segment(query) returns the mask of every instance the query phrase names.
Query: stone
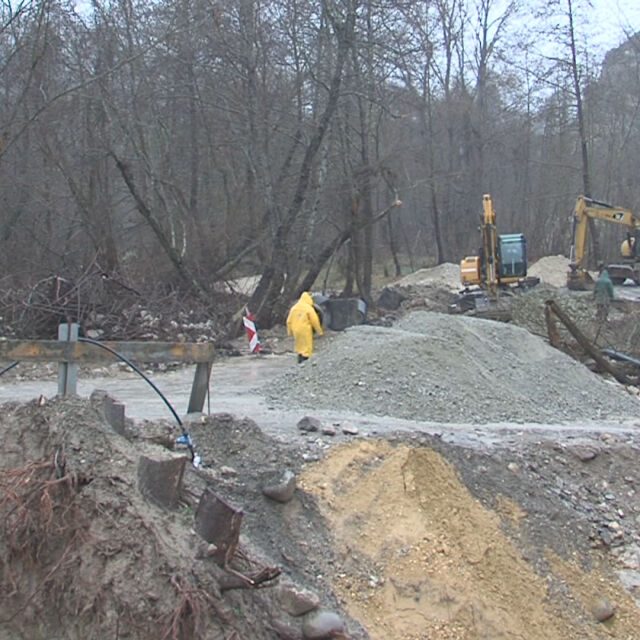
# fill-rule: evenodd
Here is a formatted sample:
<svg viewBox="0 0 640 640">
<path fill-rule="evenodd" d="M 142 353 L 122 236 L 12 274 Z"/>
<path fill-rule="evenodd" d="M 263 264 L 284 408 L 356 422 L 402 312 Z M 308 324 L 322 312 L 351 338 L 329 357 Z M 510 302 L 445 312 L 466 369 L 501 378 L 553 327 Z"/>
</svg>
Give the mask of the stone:
<svg viewBox="0 0 640 640">
<path fill-rule="evenodd" d="M 220 471 L 221 475 L 226 476 L 236 476 L 238 471 L 234 468 L 229 466 L 224 465 L 220 467 Z"/>
<path fill-rule="evenodd" d="M 304 416 L 297 424 L 297 426 L 300 431 L 307 432 L 316 432 L 322 430 L 322 425 L 321 421 L 316 418 L 309 416 Z"/>
<path fill-rule="evenodd" d="M 308 589 L 300 588 L 292 584 L 285 584 L 280 587 L 279 596 L 282 609 L 290 615 L 294 617 L 298 617 L 317 609 L 320 601 L 318 595 Z"/>
<path fill-rule="evenodd" d="M 359 431 L 357 427 L 351 423 L 344 423 L 342 426 L 342 433 L 346 435 L 356 435 L 360 432 Z"/>
<path fill-rule="evenodd" d="M 367 307 L 364 300 L 357 298 L 331 298 L 326 300 L 321 304 L 326 316 L 325 323 L 332 331 L 341 331 L 351 326 L 364 323 L 366 319 Z"/>
<path fill-rule="evenodd" d="M 620 558 L 620 562 L 624 568 L 633 570 L 640 571 L 640 548 L 637 544 L 632 544 L 627 547 L 622 554 Z"/>
<path fill-rule="evenodd" d="M 397 310 L 403 301 L 407 299 L 406 295 L 394 288 L 388 287 L 384 287 L 380 295 L 377 303 L 379 307 L 390 310 Z"/>
<path fill-rule="evenodd" d="M 326 610 L 321 610 L 310 613 L 304 622 L 302 629 L 305 640 L 322 640 L 331 638 L 336 633 L 342 632 L 344 628 L 344 624 L 341 618 L 337 613 Z"/>
<path fill-rule="evenodd" d="M 595 619 L 599 622 L 603 622 L 611 618 L 615 613 L 615 608 L 607 598 L 601 598 L 594 602 L 591 608 L 592 613 Z"/>
<path fill-rule="evenodd" d="M 283 470 L 268 474 L 264 477 L 262 491 L 265 496 L 282 503 L 286 503 L 292 499 L 294 495 L 296 487 L 296 476 L 291 470 Z"/>
<path fill-rule="evenodd" d="M 587 446 L 576 446 L 571 448 L 571 452 L 576 458 L 582 462 L 587 462 L 592 460 L 596 458 L 598 454 L 597 450 L 595 448 Z"/>
<path fill-rule="evenodd" d="M 198 559 L 204 559 L 214 557 L 218 551 L 217 545 L 212 544 L 203 543 L 198 545 L 195 556 Z"/>
</svg>

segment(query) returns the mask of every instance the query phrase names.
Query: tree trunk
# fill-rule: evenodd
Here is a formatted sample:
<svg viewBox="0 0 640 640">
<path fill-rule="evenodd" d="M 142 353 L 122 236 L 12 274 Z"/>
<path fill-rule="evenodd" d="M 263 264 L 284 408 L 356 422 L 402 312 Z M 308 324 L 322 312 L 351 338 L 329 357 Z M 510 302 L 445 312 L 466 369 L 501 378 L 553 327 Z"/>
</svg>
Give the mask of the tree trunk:
<svg viewBox="0 0 640 640">
<path fill-rule="evenodd" d="M 572 0 L 567 0 L 571 59 L 571 65 L 572 77 L 576 102 L 576 112 L 581 152 L 582 178 L 584 195 L 588 198 L 592 197 L 588 150 L 583 110 L 582 93 L 580 82 L 580 76 L 578 67 L 574 25 L 574 16 Z M 601 254 L 598 231 L 593 219 L 589 218 L 588 222 L 589 234 L 591 240 L 592 254 L 593 261 L 597 265 L 600 261 Z"/>
<path fill-rule="evenodd" d="M 287 302 L 281 300 L 282 285 L 286 278 L 287 255 L 290 249 L 289 244 L 290 232 L 302 209 L 308 190 L 313 163 L 337 106 L 345 61 L 353 40 L 355 26 L 357 2 L 353 0 L 349 4 L 345 21 L 340 24 L 324 5 L 332 24 L 338 43 L 336 62 L 329 89 L 327 103 L 314 132 L 305 151 L 292 201 L 284 218 L 276 230 L 270 267 L 263 275 L 259 286 L 251 299 L 250 305 L 260 326 L 271 327 L 274 322 L 274 312 L 280 303 Z"/>
<path fill-rule="evenodd" d="M 134 201 L 139 212 L 147 222 L 163 249 L 165 253 L 172 263 L 181 277 L 195 292 L 202 301 L 209 302 L 209 297 L 206 288 L 199 281 L 195 275 L 191 273 L 181 257 L 175 249 L 159 223 L 154 217 L 152 212 L 143 200 L 136 187 L 132 176 L 129 167 L 114 154 L 116 153 L 110 152 L 113 158 Z"/>
</svg>

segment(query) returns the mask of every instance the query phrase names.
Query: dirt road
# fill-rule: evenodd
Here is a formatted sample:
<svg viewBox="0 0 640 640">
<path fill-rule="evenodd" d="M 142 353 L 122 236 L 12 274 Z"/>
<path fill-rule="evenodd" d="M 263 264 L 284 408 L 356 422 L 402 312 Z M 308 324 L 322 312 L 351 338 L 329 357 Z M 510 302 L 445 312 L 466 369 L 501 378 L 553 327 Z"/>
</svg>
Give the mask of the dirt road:
<svg viewBox="0 0 640 640">
<path fill-rule="evenodd" d="M 302 370 L 291 354 L 230 357 L 213 364 L 210 382 L 210 394 L 204 408 L 204 414 L 230 413 L 240 418 L 247 417 L 255 421 L 265 433 L 284 442 L 301 435 L 296 424 L 307 414 L 318 418 L 323 424 L 337 426 L 337 439 L 341 438 L 341 427 L 347 425 L 357 428 L 359 435 L 383 435 L 396 432 L 404 432 L 436 435 L 449 443 L 485 449 L 497 445 L 504 447 L 540 440 L 559 440 L 576 444 L 582 441 L 597 439 L 603 434 L 632 438 L 637 437 L 640 420 L 631 417 L 626 421 L 583 420 L 559 423 L 503 422 L 476 423 L 415 420 L 347 410 L 337 405 L 333 410 L 316 406 L 288 408 L 272 401 L 272 383 L 284 374 L 299 376 Z M 125 405 L 126 416 L 135 420 L 173 419 L 173 415 L 162 399 L 144 379 L 132 372 L 122 372 L 117 375 L 102 377 L 79 377 L 78 396 L 88 398 L 94 390 L 103 390 Z M 186 367 L 166 373 L 149 373 L 149 377 L 182 419 L 185 419 L 195 368 Z M 4 381 L 0 377 L 0 403 L 11 401 L 26 402 L 40 396 L 51 397 L 57 394 L 57 380 L 38 380 Z"/>
</svg>

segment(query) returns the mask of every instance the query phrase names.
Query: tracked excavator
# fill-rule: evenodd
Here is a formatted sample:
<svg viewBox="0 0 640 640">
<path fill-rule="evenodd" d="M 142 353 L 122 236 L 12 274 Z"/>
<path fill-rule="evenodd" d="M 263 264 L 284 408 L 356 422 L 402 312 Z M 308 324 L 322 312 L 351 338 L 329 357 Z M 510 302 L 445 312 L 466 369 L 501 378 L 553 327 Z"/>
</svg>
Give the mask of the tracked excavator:
<svg viewBox="0 0 640 640">
<path fill-rule="evenodd" d="M 483 197 L 483 214 L 480 228 L 481 244 L 477 255 L 465 257 L 460 264 L 460 276 L 463 289 L 454 300 L 451 306 L 452 311 L 461 312 L 487 305 L 498 298 L 501 292 L 509 292 L 516 288 L 528 288 L 539 283 L 539 278 L 527 277 L 527 256 L 525 235 L 518 233 L 497 235 L 496 216 L 491 196 L 486 193 Z"/>
<path fill-rule="evenodd" d="M 576 201 L 573 218 L 573 227 L 569 269 L 567 276 L 567 288 L 575 290 L 587 290 L 593 287 L 593 280 L 587 270 L 586 265 L 586 248 L 588 225 L 589 218 L 622 225 L 626 228 L 626 237 L 621 245 L 621 261 L 606 265 L 611 279 L 614 284 L 621 284 L 628 279 L 640 286 L 640 245 L 638 241 L 640 234 L 640 218 L 627 209 L 602 202 L 583 196 L 579 196 Z"/>
</svg>

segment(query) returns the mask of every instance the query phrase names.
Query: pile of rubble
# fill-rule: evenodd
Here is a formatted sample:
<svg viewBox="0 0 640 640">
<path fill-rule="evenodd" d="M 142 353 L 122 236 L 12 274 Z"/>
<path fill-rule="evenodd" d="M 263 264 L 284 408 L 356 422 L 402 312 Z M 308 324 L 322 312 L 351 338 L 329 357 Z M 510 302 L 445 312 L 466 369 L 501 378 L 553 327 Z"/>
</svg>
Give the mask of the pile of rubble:
<svg viewBox="0 0 640 640">
<path fill-rule="evenodd" d="M 517 326 L 475 318 L 417 311 L 400 318 L 392 328 L 365 326 L 353 327 L 322 346 L 322 339 L 318 340 L 318 351 L 310 361 L 274 380 L 270 387 L 271 402 L 310 409 L 342 407 L 351 411 L 433 422 L 466 423 L 518 422 L 559 423 L 577 420 L 604 420 L 638 415 L 640 403 L 617 385 L 607 382 L 570 357 L 551 347 L 542 339 Z"/>
</svg>

